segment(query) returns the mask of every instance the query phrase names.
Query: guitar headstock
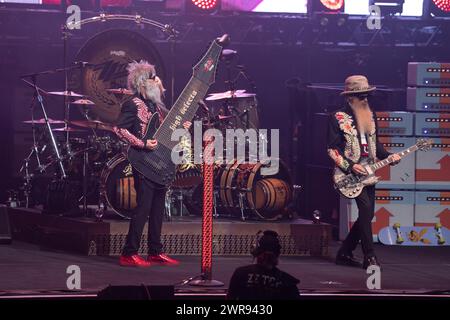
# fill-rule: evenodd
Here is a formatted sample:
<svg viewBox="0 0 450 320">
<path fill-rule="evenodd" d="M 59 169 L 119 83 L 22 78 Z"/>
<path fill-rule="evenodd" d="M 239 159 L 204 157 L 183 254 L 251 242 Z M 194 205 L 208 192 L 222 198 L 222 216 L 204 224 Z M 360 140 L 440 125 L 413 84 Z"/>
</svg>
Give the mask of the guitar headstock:
<svg viewBox="0 0 450 320">
<path fill-rule="evenodd" d="M 198 63 L 194 66 L 193 71 L 193 76 L 196 78 L 209 85 L 212 85 L 215 81 L 215 77 L 216 75 L 219 58 L 223 48 L 229 41 L 229 36 L 226 34 L 221 37 L 214 40 L 206 53 Z"/>
<path fill-rule="evenodd" d="M 427 151 L 432 148 L 431 147 L 433 143 L 433 139 L 428 139 L 420 138 L 422 139 L 418 139 L 417 143 L 416 143 L 418 150 L 425 151 Z"/>
</svg>

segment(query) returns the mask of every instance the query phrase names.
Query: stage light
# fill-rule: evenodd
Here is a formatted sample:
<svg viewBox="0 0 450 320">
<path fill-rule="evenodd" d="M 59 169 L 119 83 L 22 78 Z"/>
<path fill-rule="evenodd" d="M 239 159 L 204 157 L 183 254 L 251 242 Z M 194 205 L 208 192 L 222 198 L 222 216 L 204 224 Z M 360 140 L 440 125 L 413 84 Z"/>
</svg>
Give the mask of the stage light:
<svg viewBox="0 0 450 320">
<path fill-rule="evenodd" d="M 424 18 L 433 17 L 450 17 L 450 0 L 430 0 L 428 1 L 424 1 L 423 6 L 423 16 Z"/>
<path fill-rule="evenodd" d="M 221 1 L 219 0 L 185 0 L 185 8 L 186 12 L 191 13 L 214 13 L 220 10 L 221 5 Z"/>
<path fill-rule="evenodd" d="M 321 3 L 327 8 L 331 10 L 338 10 L 342 8 L 344 4 L 344 0 L 320 0 Z"/>
<path fill-rule="evenodd" d="M 344 8 L 344 0 L 309 0 L 308 3 L 308 13 L 312 15 L 316 13 L 322 13 L 339 12 L 343 12 Z"/>
<path fill-rule="evenodd" d="M 205 10 L 210 10 L 215 8 L 218 4 L 218 0 L 190 0 L 194 5 L 200 9 Z"/>
<path fill-rule="evenodd" d="M 437 7 L 438 8 L 444 12 L 450 12 L 450 0 L 433 0 L 433 2 Z"/>
<path fill-rule="evenodd" d="M 405 0 L 370 0 L 369 4 L 372 5 L 378 6 L 380 8 L 382 17 L 383 16 L 391 16 L 397 14 L 402 14 L 403 10 L 403 7 Z"/>
</svg>

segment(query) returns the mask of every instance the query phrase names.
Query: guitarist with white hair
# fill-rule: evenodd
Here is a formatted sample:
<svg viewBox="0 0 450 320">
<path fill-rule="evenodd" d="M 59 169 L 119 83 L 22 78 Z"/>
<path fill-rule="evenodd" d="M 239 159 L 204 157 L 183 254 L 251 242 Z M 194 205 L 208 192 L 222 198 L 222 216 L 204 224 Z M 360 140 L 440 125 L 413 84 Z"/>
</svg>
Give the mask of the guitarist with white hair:
<svg viewBox="0 0 450 320">
<path fill-rule="evenodd" d="M 368 173 L 360 162 L 364 161 L 373 162 L 377 159 L 381 160 L 391 157 L 395 164 L 400 161 L 400 156 L 396 154 L 391 154 L 385 150 L 382 144 L 378 141 L 377 132 L 376 118 L 369 105 L 368 97 L 376 88 L 369 85 L 367 77 L 359 75 L 349 76 L 345 81 L 345 90 L 341 93 L 346 99 L 349 106 L 332 114 L 329 121 L 328 134 L 328 154 L 338 168 L 345 173 L 353 173 L 364 177 Z M 337 254 L 336 264 L 361 267 L 361 263 L 355 259 L 352 252 L 356 249 L 358 242 L 361 241 L 364 258 L 362 265 L 364 269 L 371 265 L 380 265 L 373 248 L 372 224 L 371 223 L 374 216 L 375 200 L 375 185 L 369 185 L 364 188 L 359 196 L 355 198 L 358 209 L 358 218 L 355 222 Z"/>
<path fill-rule="evenodd" d="M 177 265 L 179 262 L 163 253 L 163 247 L 160 239 L 165 206 L 166 187 L 150 180 L 133 168 L 134 185 L 137 197 L 137 205 L 130 223 L 129 230 L 119 263 L 123 266 L 146 267 L 153 265 Z M 140 62 L 133 62 L 128 65 L 128 88 L 135 94 L 123 104 L 117 124 L 114 130 L 118 136 L 129 144 L 131 148 L 153 150 L 158 146 L 157 140 L 144 139 L 147 126 L 153 114 L 158 113 L 160 124 L 168 111 L 162 101 L 164 90 L 161 80 L 156 75 L 155 67 L 142 59 Z M 148 220 L 148 256 L 147 261 L 138 255 L 144 225 Z M 187 121 L 182 125 L 187 129 L 190 127 L 191 123 Z"/>
</svg>

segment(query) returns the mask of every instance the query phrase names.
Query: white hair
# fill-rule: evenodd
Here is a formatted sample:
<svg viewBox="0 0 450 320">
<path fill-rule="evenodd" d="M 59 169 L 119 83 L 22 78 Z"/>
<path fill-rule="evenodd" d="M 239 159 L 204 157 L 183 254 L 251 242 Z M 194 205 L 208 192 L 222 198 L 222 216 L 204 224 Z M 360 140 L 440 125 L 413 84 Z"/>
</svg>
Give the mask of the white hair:
<svg viewBox="0 0 450 320">
<path fill-rule="evenodd" d="M 130 63 L 127 68 L 128 74 L 127 83 L 129 89 L 135 93 L 139 91 L 142 86 L 145 85 L 146 80 L 150 78 L 154 78 L 156 75 L 156 71 L 154 65 L 149 64 L 146 60 L 141 60 L 140 62 L 134 61 Z"/>
</svg>

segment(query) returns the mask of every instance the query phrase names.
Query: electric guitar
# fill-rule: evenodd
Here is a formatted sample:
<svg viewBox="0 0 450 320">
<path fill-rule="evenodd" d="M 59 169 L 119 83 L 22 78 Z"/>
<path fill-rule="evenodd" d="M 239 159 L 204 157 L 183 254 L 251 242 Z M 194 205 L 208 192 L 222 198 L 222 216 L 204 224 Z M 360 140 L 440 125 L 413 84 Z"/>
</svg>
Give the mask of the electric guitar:
<svg viewBox="0 0 450 320">
<path fill-rule="evenodd" d="M 154 113 L 147 126 L 143 140 L 152 139 L 156 139 L 158 142 L 156 149 L 152 150 L 139 149 L 131 147 L 128 150 L 128 159 L 135 170 L 154 182 L 163 185 L 170 185 L 174 180 L 176 171 L 176 167 L 171 158 L 172 149 L 177 145 L 179 141 L 172 141 L 171 138 L 173 132 L 177 129 L 182 127 L 183 123 L 192 120 L 198 108 L 198 103 L 206 94 L 209 88 L 214 82 L 219 58 L 223 48 L 229 40 L 228 35 L 223 35 L 222 37 L 214 40 L 205 54 L 199 62 L 194 66 L 192 77 L 159 127 L 157 127 L 159 122 L 157 113 Z"/>
<path fill-rule="evenodd" d="M 379 181 L 379 177 L 375 176 L 375 172 L 379 169 L 394 162 L 391 157 L 386 158 L 386 159 L 372 163 L 364 161 L 360 163 L 366 171 L 368 175 L 362 175 L 353 173 L 345 174 L 339 167 L 335 167 L 333 176 L 334 186 L 344 197 L 351 198 L 355 198 L 360 195 L 365 186 L 374 185 Z M 425 151 L 432 147 L 433 139 L 419 139 L 416 144 L 398 153 L 397 154 L 402 158 L 418 150 Z"/>
</svg>

